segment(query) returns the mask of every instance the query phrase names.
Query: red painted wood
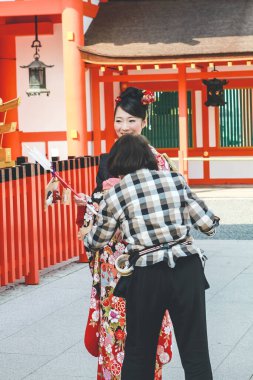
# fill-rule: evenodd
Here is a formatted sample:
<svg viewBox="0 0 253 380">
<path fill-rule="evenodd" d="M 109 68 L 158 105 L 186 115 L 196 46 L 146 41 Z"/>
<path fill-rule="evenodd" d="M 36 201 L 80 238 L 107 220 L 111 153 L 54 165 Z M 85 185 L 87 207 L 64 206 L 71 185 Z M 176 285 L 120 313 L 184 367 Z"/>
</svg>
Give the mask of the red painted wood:
<svg viewBox="0 0 253 380">
<path fill-rule="evenodd" d="M 101 152 L 101 140 L 100 119 L 100 99 L 99 78 L 99 73 L 98 69 L 91 69 L 90 71 L 91 85 L 91 90 L 92 112 L 92 117 L 93 135 L 94 151 L 94 155 L 99 155 Z"/>
<path fill-rule="evenodd" d="M 46 142 L 53 141 L 66 141 L 67 139 L 67 132 L 63 131 L 58 131 L 60 132 L 20 132 L 20 137 L 19 135 L 20 141 L 21 142 L 35 142 L 42 141 Z"/>
<path fill-rule="evenodd" d="M 34 16 L 34 8 L 36 5 L 36 15 L 49 15 L 57 14 L 55 15 L 61 14 L 63 8 L 61 0 L 53 0 L 55 1 L 47 0 L 37 0 L 33 2 L 35 6 L 31 6 L 31 1 L 24 1 L 4 2 L 0 2 L 0 13 L 1 17 L 16 17 L 29 16 Z"/>
<path fill-rule="evenodd" d="M 51 178 L 51 174 L 42 173 L 41 167 L 35 164 L 31 165 L 31 176 L 26 177 L 26 171 L 30 164 L 18 167 L 0 170 L 3 181 L 0 185 L 0 235 L 5 238 L 0 239 L 0 286 L 6 285 L 24 277 L 26 284 L 39 284 L 39 271 L 60 262 L 79 256 L 81 262 L 88 262 L 83 243 L 77 240 L 77 228 L 75 223 L 76 213 L 76 206 L 72 199 L 70 206 L 58 203 L 44 211 L 45 187 Z M 95 186 L 95 181 L 97 166 L 80 168 L 81 159 L 87 165 L 93 165 L 94 158 L 86 157 L 72 160 L 73 166 L 67 169 L 70 161 L 65 161 L 61 173 L 62 177 L 68 182 L 79 192 L 83 192 L 90 195 Z M 5 182 L 5 175 L 7 171 L 9 180 Z"/>
<path fill-rule="evenodd" d="M 105 115 L 105 126 L 106 138 L 105 136 L 106 142 L 106 150 L 108 153 L 116 138 L 116 134 L 114 128 L 114 107 L 115 103 L 114 96 L 113 87 L 113 83 L 104 83 L 104 93 Z M 103 137 L 101 134 L 101 139 L 103 139 Z M 106 72 L 105 75 L 109 75 Z"/>
<path fill-rule="evenodd" d="M 6 24 L 0 25 L 0 35 L 11 35 L 16 37 L 19 36 L 33 36 L 34 34 L 34 20 L 33 22 L 27 23 L 18 23 Z M 53 23 L 49 22 L 39 22 L 38 27 L 38 33 L 40 36 L 43 35 L 52 35 L 53 33 Z"/>
<path fill-rule="evenodd" d="M 253 185 L 253 178 L 228 178 L 224 179 L 211 179 L 207 181 L 208 180 L 200 179 L 189 179 L 188 181 L 190 186 L 193 185 L 237 185 Z"/>
<path fill-rule="evenodd" d="M 179 117 L 179 145 L 180 145 L 178 154 L 179 160 L 179 167 L 180 173 L 182 173 L 187 181 L 188 173 L 188 163 L 186 160 L 188 156 L 188 137 L 187 102 L 187 95 L 186 76 L 185 67 L 180 65 L 179 70 L 178 95 Z"/>
<path fill-rule="evenodd" d="M 202 91 L 202 126 L 203 146 L 203 155 L 205 151 L 206 153 L 207 151 L 209 155 L 209 120 L 208 107 L 206 107 L 204 103 L 206 100 L 206 91 L 204 88 Z M 210 178 L 210 162 L 208 161 L 204 161 L 203 163 L 204 179 L 208 181 Z"/>
<path fill-rule="evenodd" d="M 0 239 L 0 247 L 1 251 L 0 258 L 0 285 L 3 286 L 7 284 L 8 284 L 8 257 L 7 238 L 3 239 Z M 5 237 L 7 236 L 7 227 L 8 229 L 7 221 L 6 202 L 5 204 L 6 194 L 6 183 L 4 182 L 0 184 L 0 236 Z M 0 169 L 2 172 L 4 171 Z"/>
<path fill-rule="evenodd" d="M 38 228 L 37 219 L 42 216 L 38 214 L 36 204 L 36 196 L 37 198 L 36 189 L 36 180 L 34 175 L 35 173 L 35 165 L 31 165 L 31 170 L 32 174 L 31 177 L 26 177 L 27 201 L 27 207 L 26 212 L 27 210 L 28 234 L 25 239 L 28 239 L 29 251 L 29 269 L 28 273 L 25 277 L 25 281 L 27 285 L 34 285 L 39 283 L 39 262 L 38 257 L 39 253 L 38 238 Z"/>
<path fill-rule="evenodd" d="M 7 182 L 6 183 L 6 196 L 5 200 L 6 208 L 7 224 L 7 228 L 5 238 L 7 239 L 8 259 L 8 282 L 13 282 L 16 280 L 15 269 L 15 248 L 14 239 L 16 231 L 15 232 L 14 225 L 15 221 L 14 219 L 13 196 L 12 171 L 12 169 L 6 169 L 9 173 L 9 177 L 11 180 Z"/>
<path fill-rule="evenodd" d="M 14 246 L 15 256 L 15 274 L 16 278 L 21 278 L 22 274 L 23 274 L 22 267 L 22 231 L 21 227 L 22 223 L 21 214 L 21 202 L 20 183 L 20 179 L 15 179 L 17 180 L 13 180 L 12 184 L 13 190 L 13 213 L 15 217 L 14 224 L 15 237 L 14 240 L 13 238 L 15 247 Z M 15 170 L 18 178 L 18 169 L 16 166 Z"/>
<path fill-rule="evenodd" d="M 87 2 L 83 3 L 83 15 L 88 17 L 95 18 L 99 9 L 99 6 L 96 5 L 91 3 L 85 3 Z"/>
</svg>

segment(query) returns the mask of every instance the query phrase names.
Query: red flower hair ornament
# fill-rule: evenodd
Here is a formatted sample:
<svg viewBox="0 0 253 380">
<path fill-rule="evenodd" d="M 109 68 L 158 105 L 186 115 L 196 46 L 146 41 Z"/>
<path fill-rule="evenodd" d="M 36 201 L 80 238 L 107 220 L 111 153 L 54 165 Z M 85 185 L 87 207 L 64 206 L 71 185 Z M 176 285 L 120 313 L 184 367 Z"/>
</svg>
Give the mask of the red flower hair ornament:
<svg viewBox="0 0 253 380">
<path fill-rule="evenodd" d="M 149 90 L 143 90 L 142 93 L 143 94 L 141 100 L 141 104 L 146 105 L 148 105 L 156 101 L 155 97 L 154 92 L 153 92 Z M 119 95 L 115 100 L 116 105 L 122 101 L 122 99 Z"/>
<path fill-rule="evenodd" d="M 148 105 L 154 102 L 155 102 L 155 97 L 154 92 L 148 90 L 144 90 L 142 91 L 143 95 L 141 101 L 142 104 L 144 105 Z"/>
<path fill-rule="evenodd" d="M 121 102 L 122 99 L 119 95 L 117 98 L 116 96 L 115 103 L 117 104 Z"/>
</svg>

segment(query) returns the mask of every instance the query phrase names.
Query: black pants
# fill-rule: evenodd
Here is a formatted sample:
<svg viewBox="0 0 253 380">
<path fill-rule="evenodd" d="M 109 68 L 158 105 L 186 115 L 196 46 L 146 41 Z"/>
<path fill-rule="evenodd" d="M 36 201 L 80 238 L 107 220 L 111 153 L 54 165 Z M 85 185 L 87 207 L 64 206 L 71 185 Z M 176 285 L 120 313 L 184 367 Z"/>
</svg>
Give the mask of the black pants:
<svg viewBox="0 0 253 380">
<path fill-rule="evenodd" d="M 122 370 L 122 380 L 154 380 L 155 362 L 159 334 L 165 310 L 169 310 L 173 325 L 181 360 L 185 373 L 185 380 L 213 380 L 209 357 L 206 326 L 205 293 L 205 278 L 201 262 L 197 254 L 189 257 L 178 259 L 176 266 L 173 270 L 164 262 L 147 267 L 135 267 L 127 294 L 126 301 L 126 320 L 127 336 L 125 350 L 125 357 Z"/>
</svg>

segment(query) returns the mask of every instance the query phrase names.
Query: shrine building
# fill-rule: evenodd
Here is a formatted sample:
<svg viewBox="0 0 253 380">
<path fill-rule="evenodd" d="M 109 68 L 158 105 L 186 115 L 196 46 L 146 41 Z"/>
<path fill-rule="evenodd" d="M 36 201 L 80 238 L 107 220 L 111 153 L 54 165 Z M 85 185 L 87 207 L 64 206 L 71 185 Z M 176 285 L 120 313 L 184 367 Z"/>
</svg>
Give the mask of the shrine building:
<svg viewBox="0 0 253 380">
<path fill-rule="evenodd" d="M 115 99 L 128 85 L 155 91 L 156 101 L 149 109 L 147 123 L 143 133 L 159 151 L 167 153 L 192 185 L 253 184 L 253 3 L 246 0 L 185 1 L 181 0 L 101 0 L 93 1 L 71 0 L 6 0 L 0 2 L 0 97 L 3 103 L 20 98 L 19 106 L 8 111 L 4 121 L 0 118 L 0 128 L 17 120 L 17 129 L 2 135 L 2 147 L 11 147 L 12 159 L 27 155 L 26 146 L 35 146 L 49 157 L 59 156 L 61 160 L 71 156 L 98 155 L 109 150 L 116 138 L 113 125 Z M 45 66 L 44 91 L 39 94 L 29 89 L 29 64 L 37 59 L 32 46 L 33 40 L 42 44 L 38 49 L 39 59 Z"/>
</svg>

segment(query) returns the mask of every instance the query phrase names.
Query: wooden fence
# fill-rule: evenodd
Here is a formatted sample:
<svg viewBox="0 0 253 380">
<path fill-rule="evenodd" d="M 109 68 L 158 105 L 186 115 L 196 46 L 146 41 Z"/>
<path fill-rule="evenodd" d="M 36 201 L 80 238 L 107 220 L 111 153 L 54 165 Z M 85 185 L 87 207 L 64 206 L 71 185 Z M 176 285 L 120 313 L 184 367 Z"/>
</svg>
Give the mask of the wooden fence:
<svg viewBox="0 0 253 380">
<path fill-rule="evenodd" d="M 58 202 L 44 211 L 45 188 L 51 177 L 50 173 L 45 171 L 39 164 L 25 164 L 11 168 L 0 169 L 0 286 L 12 283 L 24 277 L 26 284 L 39 284 L 39 271 L 43 269 L 78 256 L 81 262 L 86 262 L 87 260 L 83 244 L 77 238 L 77 227 L 75 223 L 76 213 L 76 206 L 72 198 L 70 205 L 63 205 Z M 66 182 L 70 183 L 75 190 L 90 195 L 95 187 L 98 157 L 90 157 L 86 156 L 68 160 L 55 162 L 55 167 Z"/>
</svg>

